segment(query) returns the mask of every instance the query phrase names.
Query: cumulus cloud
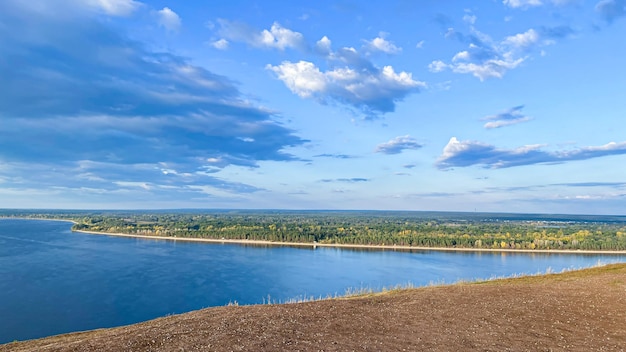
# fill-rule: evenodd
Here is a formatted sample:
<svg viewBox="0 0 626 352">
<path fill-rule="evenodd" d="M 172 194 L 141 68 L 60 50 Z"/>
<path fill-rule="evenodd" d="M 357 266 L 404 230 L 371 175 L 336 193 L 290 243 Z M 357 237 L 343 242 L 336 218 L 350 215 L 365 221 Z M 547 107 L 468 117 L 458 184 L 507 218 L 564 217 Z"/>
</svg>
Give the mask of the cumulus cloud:
<svg viewBox="0 0 626 352">
<path fill-rule="evenodd" d="M 303 54 L 315 54 L 313 59 L 304 59 L 297 61 L 284 61 L 279 64 L 267 64 L 265 68 L 272 72 L 295 94 L 303 98 L 309 98 L 323 104 L 336 103 L 350 107 L 364 114 L 366 118 L 377 118 L 382 114 L 394 111 L 396 103 L 402 100 L 408 95 L 419 91 L 426 84 L 413 78 L 412 73 L 404 71 L 397 72 L 390 64 L 380 67 L 369 61 L 368 56 L 376 52 L 397 53 L 402 49 L 385 39 L 386 33 L 380 33 L 378 37 L 366 42 L 360 50 L 345 46 L 333 51 L 331 38 L 324 36 L 311 46 L 307 45 L 304 36 L 300 33 L 283 27 L 276 22 L 267 30 L 258 31 L 244 23 L 219 19 L 217 32 L 225 41 L 246 43 L 251 46 L 261 48 L 273 48 L 281 50 L 292 48 L 300 49 Z M 326 65 L 322 68 L 315 60 L 321 57 L 326 60 Z M 227 42 L 213 42 L 213 46 L 227 44 Z"/>
<path fill-rule="evenodd" d="M 524 8 L 537 6 L 541 6 L 542 2 L 539 0 L 503 0 L 503 3 L 507 6 L 511 7 L 512 8 Z"/>
<path fill-rule="evenodd" d="M 260 37 L 262 45 L 264 46 L 276 48 L 280 50 L 283 50 L 290 47 L 295 48 L 302 46 L 304 42 L 303 36 L 299 33 L 290 30 L 281 26 L 277 23 L 274 23 L 269 30 L 263 30 Z"/>
<path fill-rule="evenodd" d="M 356 49 L 352 47 L 342 47 L 336 51 L 331 53 L 326 57 L 329 61 L 331 66 L 335 67 L 339 67 L 346 66 L 356 70 L 363 71 L 370 73 L 375 73 L 380 70 L 363 54 Z"/>
<path fill-rule="evenodd" d="M 306 47 L 303 35 L 302 34 L 283 27 L 277 22 L 273 23 L 269 30 L 266 29 L 259 31 L 243 23 L 219 19 L 218 23 L 220 27 L 218 32 L 223 38 L 232 42 L 242 42 L 254 47 L 284 50 L 288 48 L 292 48 L 301 49 Z"/>
<path fill-rule="evenodd" d="M 505 111 L 498 114 L 485 117 L 481 120 L 487 121 L 484 126 L 484 128 L 489 129 L 499 128 L 501 127 L 508 126 L 531 120 L 532 118 L 522 114 L 522 110 L 524 107 L 524 105 L 520 105 L 509 109 Z"/>
<path fill-rule="evenodd" d="M 441 72 L 447 69 L 448 67 L 448 65 L 444 62 L 440 60 L 434 60 L 436 61 L 431 62 L 428 67 L 430 71 L 436 73 Z"/>
<path fill-rule="evenodd" d="M 396 54 L 402 51 L 402 48 L 398 47 L 391 42 L 385 39 L 386 34 L 382 32 L 379 36 L 369 41 L 366 41 L 366 45 L 365 48 L 370 52 L 382 52 L 388 54 Z"/>
<path fill-rule="evenodd" d="M 517 68 L 527 59 L 526 53 L 535 47 L 541 44 L 539 32 L 534 29 L 530 29 L 525 32 L 509 36 L 498 42 L 494 41 L 491 37 L 477 30 L 471 25 L 471 34 L 466 35 L 451 28 L 446 32 L 445 37 L 459 41 L 467 46 L 465 50 L 460 51 L 453 56 L 449 63 L 439 60 L 432 61 L 429 65 L 429 70 L 436 73 L 450 69 L 453 73 L 471 74 L 483 81 L 489 78 L 502 78 L 507 71 Z"/>
<path fill-rule="evenodd" d="M 413 79 L 412 74 L 403 71 L 397 72 L 390 66 L 386 66 L 381 69 L 372 68 L 371 71 L 354 69 L 349 67 L 341 67 L 323 72 L 312 62 L 304 61 L 295 62 L 284 61 L 279 65 L 273 66 L 268 64 L 267 69 L 275 73 L 278 78 L 294 93 L 304 98 L 313 98 L 323 103 L 334 101 L 351 105 L 363 111 L 367 114 L 385 113 L 394 111 L 396 102 L 401 100 L 407 95 L 426 85 Z"/>
<path fill-rule="evenodd" d="M 229 165 L 255 167 L 260 160 L 288 161 L 297 159 L 283 150 L 288 147 L 302 145 L 306 141 L 275 120 L 274 112 L 254 105 L 243 98 L 236 85 L 226 77 L 215 74 L 174 54 L 154 52 L 111 28 L 88 13 L 78 12 L 62 19 L 44 12 L 34 12 L 25 7 L 14 6 L 1 13 L 4 26 L 0 26 L 0 47 L 6 48 L 0 61 L 0 86 L 11 87 L 0 100 L 0 160 L 24 166 L 41 165 L 63 171 L 65 180 L 69 174 L 86 175 L 81 184 L 93 188 L 103 188 L 115 181 L 178 185 L 204 183 L 227 188 L 229 184 L 210 175 Z M 26 28 L 30 29 L 28 37 L 11 35 L 9 28 Z M 20 172 L 12 176 L 27 179 L 42 177 L 38 172 Z M 58 183 L 62 182 L 60 175 L 50 174 Z M 20 62 L 20 70 L 8 64 Z"/>
<path fill-rule="evenodd" d="M 323 36 L 320 40 L 316 42 L 315 48 L 317 52 L 323 55 L 327 55 L 331 53 L 331 41 L 327 36 Z"/>
<path fill-rule="evenodd" d="M 501 149 L 485 143 L 474 141 L 460 141 L 452 136 L 435 165 L 440 169 L 449 169 L 455 167 L 466 167 L 476 165 L 481 165 L 486 168 L 504 168 L 527 165 L 551 163 L 559 163 L 578 160 L 583 160 L 612 155 L 621 155 L 626 154 L 626 142 L 613 142 L 600 146 L 592 146 L 569 150 L 552 152 L 541 150 L 544 145 L 529 145 L 511 149 Z"/>
<path fill-rule="evenodd" d="M 224 50 L 228 49 L 229 45 L 229 43 L 227 40 L 223 39 L 221 39 L 211 42 L 211 46 L 219 50 Z"/>
<path fill-rule="evenodd" d="M 286 61 L 277 66 L 268 65 L 266 68 L 277 74 L 278 78 L 284 82 L 291 91 L 304 98 L 307 98 L 317 94 L 322 94 L 328 90 L 329 78 L 328 80 L 326 74 L 321 72 L 320 69 L 311 62 L 304 61 L 300 61 L 296 63 Z M 336 76 L 340 74 L 335 73 Z"/>
<path fill-rule="evenodd" d="M 529 29 L 528 31 L 511 36 L 507 37 L 503 42 L 504 44 L 512 46 L 516 48 L 520 48 L 524 49 L 532 46 L 536 44 L 539 40 L 539 34 L 533 29 Z"/>
<path fill-rule="evenodd" d="M 596 4 L 595 9 L 600 15 L 604 20 L 610 23 L 617 19 L 626 15 L 626 0 L 602 0 Z"/>
<path fill-rule="evenodd" d="M 175 32 L 179 30 L 181 25 L 181 20 L 179 16 L 173 11 L 169 7 L 165 7 L 161 10 L 157 11 L 159 25 L 165 28 L 166 30 Z"/>
<path fill-rule="evenodd" d="M 423 145 L 413 138 L 408 135 L 396 137 L 387 142 L 379 144 L 374 151 L 378 153 L 389 154 L 398 154 L 405 150 L 412 150 L 419 149 L 423 147 Z"/>
</svg>

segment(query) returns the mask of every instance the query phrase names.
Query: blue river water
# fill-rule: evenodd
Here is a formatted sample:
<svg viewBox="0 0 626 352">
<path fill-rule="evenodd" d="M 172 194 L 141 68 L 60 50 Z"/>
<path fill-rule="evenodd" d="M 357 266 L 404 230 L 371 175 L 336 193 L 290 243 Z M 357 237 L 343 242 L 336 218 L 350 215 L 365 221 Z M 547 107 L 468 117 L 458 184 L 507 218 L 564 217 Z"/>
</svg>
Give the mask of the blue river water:
<svg viewBox="0 0 626 352">
<path fill-rule="evenodd" d="M 251 304 L 315 296 L 341 295 L 350 289 L 371 288 L 376 290 L 401 284 L 424 285 L 469 280 L 587 267 L 602 263 L 626 262 L 626 255 L 541 254 L 421 251 L 417 252 L 357 250 L 328 248 L 307 248 L 196 243 L 153 240 L 73 233 L 69 222 L 10 219 L 0 219 L 0 343 L 35 338 L 68 332 L 124 325 L 159 317 L 228 303 Z"/>
</svg>

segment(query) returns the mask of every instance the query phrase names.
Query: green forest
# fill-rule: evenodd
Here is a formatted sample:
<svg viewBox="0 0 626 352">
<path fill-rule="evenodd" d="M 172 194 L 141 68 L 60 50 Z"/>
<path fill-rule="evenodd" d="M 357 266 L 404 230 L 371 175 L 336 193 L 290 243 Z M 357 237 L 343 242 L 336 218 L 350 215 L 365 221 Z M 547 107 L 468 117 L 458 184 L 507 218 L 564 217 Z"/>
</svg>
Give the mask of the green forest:
<svg viewBox="0 0 626 352">
<path fill-rule="evenodd" d="M 74 221 L 73 230 L 133 234 L 153 236 L 243 240 L 258 240 L 276 242 L 295 242 L 308 243 L 463 248 L 521 249 L 534 250 L 561 249 L 566 250 L 626 250 L 626 217 L 529 215 L 517 214 L 419 212 L 295 211 L 243 211 L 147 212 L 131 211 L 127 212 L 45 211 L 12 212 L 4 210 L 0 215 L 33 218 L 65 219 Z"/>
</svg>

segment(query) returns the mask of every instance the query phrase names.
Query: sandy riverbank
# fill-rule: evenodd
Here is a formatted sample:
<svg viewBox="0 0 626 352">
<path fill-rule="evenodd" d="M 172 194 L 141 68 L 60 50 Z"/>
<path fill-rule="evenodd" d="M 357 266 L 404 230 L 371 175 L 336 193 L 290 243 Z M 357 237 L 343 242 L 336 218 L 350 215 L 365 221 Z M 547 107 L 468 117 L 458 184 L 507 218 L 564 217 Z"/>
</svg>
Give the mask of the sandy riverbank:
<svg viewBox="0 0 626 352">
<path fill-rule="evenodd" d="M 409 250 L 418 251 L 439 251 L 462 252 L 491 252 L 514 253 L 548 253 L 571 254 L 605 254 L 626 255 L 626 251 L 581 250 L 538 250 L 516 249 L 497 249 L 475 248 L 462 248 L 428 247 L 407 246 L 391 245 L 387 246 L 379 245 L 339 244 L 290 242 L 251 240 L 217 239 L 199 238 L 174 237 L 117 233 L 98 232 L 94 231 L 75 230 L 73 231 L 89 234 L 137 238 L 157 240 L 177 241 L 207 243 L 226 244 L 254 245 L 261 246 L 289 246 L 313 248 L 320 247 L 330 247 L 335 248 L 358 249 L 391 250 L 400 250 L 405 251 Z"/>
</svg>

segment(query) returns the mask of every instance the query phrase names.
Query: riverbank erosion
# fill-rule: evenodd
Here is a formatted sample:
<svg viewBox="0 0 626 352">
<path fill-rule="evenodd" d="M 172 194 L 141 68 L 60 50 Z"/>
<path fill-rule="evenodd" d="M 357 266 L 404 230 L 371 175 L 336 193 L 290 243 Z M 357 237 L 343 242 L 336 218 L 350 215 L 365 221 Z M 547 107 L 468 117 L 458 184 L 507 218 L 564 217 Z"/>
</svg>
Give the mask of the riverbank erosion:
<svg viewBox="0 0 626 352">
<path fill-rule="evenodd" d="M 0 352 L 11 351 L 327 351 L 391 351 L 414 350 L 447 351 L 455 350 L 472 351 L 623 351 L 626 345 L 626 264 L 615 264 L 566 273 L 392 291 L 382 293 L 301 303 L 218 307 L 162 318 L 128 326 L 62 335 L 36 340 L 0 345 Z"/>
</svg>

